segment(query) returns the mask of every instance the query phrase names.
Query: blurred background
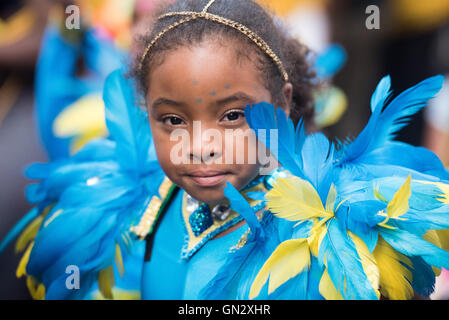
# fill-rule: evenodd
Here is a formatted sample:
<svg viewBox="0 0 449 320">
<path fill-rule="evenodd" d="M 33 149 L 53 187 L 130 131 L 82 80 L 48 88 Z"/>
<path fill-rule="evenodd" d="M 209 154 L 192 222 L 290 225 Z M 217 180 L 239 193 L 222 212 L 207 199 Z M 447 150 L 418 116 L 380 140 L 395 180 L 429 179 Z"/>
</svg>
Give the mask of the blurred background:
<svg viewBox="0 0 449 320">
<path fill-rule="evenodd" d="M 121 66 L 135 49 L 131 40 L 147 29 L 155 8 L 165 0 L 1 0 L 0 6 L 0 240 L 4 237 L 17 221 L 33 207 L 25 199 L 26 186 L 31 182 L 24 177 L 24 170 L 30 163 L 53 161 L 69 156 L 91 138 L 107 134 L 104 124 L 104 114 L 101 94 L 103 82 L 108 73 Z M 334 140 L 357 136 L 370 116 L 370 97 L 381 78 L 386 75 L 392 76 L 392 86 L 396 94 L 432 75 L 443 74 L 447 80 L 442 92 L 398 135 L 398 139 L 419 146 L 424 146 L 434 151 L 447 166 L 449 162 L 449 1 L 445 0 L 257 0 L 278 14 L 287 31 L 309 46 L 315 53 L 311 59 L 324 86 L 316 95 L 317 114 L 316 119 L 318 127 Z M 24 279 L 16 279 L 15 272 L 21 256 L 15 253 L 14 245 L 9 245 L 0 257 L 0 299 L 30 299 Z M 444 271 L 437 282 L 433 299 L 449 299 L 448 273 Z M 76 19 L 78 8 L 81 21 Z"/>
</svg>

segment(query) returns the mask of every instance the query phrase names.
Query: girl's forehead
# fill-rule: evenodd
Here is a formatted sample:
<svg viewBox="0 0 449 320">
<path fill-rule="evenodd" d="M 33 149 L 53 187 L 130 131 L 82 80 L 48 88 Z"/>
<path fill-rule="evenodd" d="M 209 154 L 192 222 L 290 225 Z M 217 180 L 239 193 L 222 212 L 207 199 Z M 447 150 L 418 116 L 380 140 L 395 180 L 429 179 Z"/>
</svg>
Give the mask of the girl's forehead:
<svg viewBox="0 0 449 320">
<path fill-rule="evenodd" d="M 198 45 L 189 47 L 181 47 L 168 52 L 164 58 L 162 63 L 153 69 L 150 75 L 150 87 L 148 90 L 150 100 L 161 94 L 168 94 L 175 97 L 181 98 L 184 96 L 195 96 L 194 100 L 201 99 L 210 96 L 214 97 L 221 95 L 227 91 L 240 91 L 247 92 L 262 91 L 263 87 L 261 72 L 251 59 L 251 54 L 246 58 L 239 58 L 234 47 L 218 44 L 215 42 L 204 42 Z"/>
</svg>

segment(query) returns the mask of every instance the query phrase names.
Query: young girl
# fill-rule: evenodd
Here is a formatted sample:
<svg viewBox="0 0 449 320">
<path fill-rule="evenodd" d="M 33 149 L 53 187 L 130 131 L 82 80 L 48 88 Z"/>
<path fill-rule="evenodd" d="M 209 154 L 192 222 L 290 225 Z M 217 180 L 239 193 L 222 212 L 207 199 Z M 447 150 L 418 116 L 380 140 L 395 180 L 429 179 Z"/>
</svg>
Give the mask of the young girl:
<svg viewBox="0 0 449 320">
<path fill-rule="evenodd" d="M 333 146 L 322 133 L 306 135 L 306 127 L 311 128 L 313 76 L 306 63 L 307 50 L 277 27 L 272 17 L 251 0 L 178 0 L 160 15 L 148 36 L 143 39 L 142 53 L 131 73 L 135 80 L 125 79 L 123 69 L 112 73 L 105 82 L 106 121 L 111 138 L 94 140 L 67 161 L 33 166 L 27 170 L 28 177 L 43 181 L 26 189 L 28 199 L 38 205 L 8 236 L 4 245 L 29 223 L 16 244 L 18 250 L 27 248 L 17 272 L 18 276 L 26 275 L 28 287 L 34 298 L 59 299 L 126 298 L 162 299 L 411 299 L 415 291 L 426 296 L 431 294 L 438 268 L 449 268 L 449 253 L 440 248 L 439 230 L 449 229 L 449 174 L 435 155 L 427 150 L 392 141 L 393 133 L 405 125 L 404 120 L 425 105 L 441 89 L 441 77 L 430 78 L 386 104 L 390 93 L 390 78 L 381 81 L 371 101 L 372 116 L 364 131 L 352 142 Z M 145 108 L 136 107 L 136 95 L 144 98 Z M 273 156 L 280 167 L 270 172 Z M 252 128 L 260 141 L 253 140 L 248 128 Z"/>
</svg>

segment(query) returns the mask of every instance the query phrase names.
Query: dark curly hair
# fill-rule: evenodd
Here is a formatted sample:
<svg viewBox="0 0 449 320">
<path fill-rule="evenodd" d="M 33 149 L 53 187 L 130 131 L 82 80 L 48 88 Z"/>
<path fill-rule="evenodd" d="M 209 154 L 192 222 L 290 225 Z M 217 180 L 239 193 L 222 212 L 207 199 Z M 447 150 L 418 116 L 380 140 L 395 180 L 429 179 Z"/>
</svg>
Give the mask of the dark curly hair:
<svg viewBox="0 0 449 320">
<path fill-rule="evenodd" d="M 274 105 L 283 105 L 282 90 L 285 83 L 281 73 L 273 60 L 246 36 L 235 29 L 219 23 L 204 19 L 197 19 L 183 24 L 165 33 L 162 38 L 158 39 L 142 63 L 142 68 L 138 68 L 146 46 L 163 30 L 179 20 L 179 16 L 154 19 L 155 23 L 148 34 L 140 37 L 136 45 L 137 54 L 132 63 L 130 76 L 136 79 L 139 89 L 145 98 L 149 87 L 149 74 L 153 68 L 163 62 L 164 53 L 182 46 L 190 46 L 200 43 L 211 36 L 215 39 L 224 39 L 235 40 L 241 46 L 236 46 L 236 51 L 239 56 L 243 55 L 250 59 L 249 50 L 256 53 L 257 61 L 254 61 L 264 77 L 264 86 L 270 91 Z M 270 47 L 283 63 L 293 87 L 293 93 L 290 116 L 296 124 L 302 116 L 309 128 L 313 126 L 313 91 L 315 84 L 315 74 L 308 64 L 307 59 L 309 52 L 308 48 L 282 30 L 277 19 L 253 0 L 216 0 L 207 11 L 235 21 L 244 25 L 260 36 Z M 200 12 L 210 0 L 179 0 L 174 3 L 157 11 L 155 17 L 168 12 L 187 11 Z"/>
</svg>

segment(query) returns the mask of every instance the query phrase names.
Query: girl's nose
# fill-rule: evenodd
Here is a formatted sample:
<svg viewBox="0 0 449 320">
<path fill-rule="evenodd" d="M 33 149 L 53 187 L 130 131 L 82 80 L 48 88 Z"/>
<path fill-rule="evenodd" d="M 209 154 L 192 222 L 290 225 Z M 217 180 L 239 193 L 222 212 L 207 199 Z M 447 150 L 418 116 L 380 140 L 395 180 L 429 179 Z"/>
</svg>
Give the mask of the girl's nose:
<svg viewBox="0 0 449 320">
<path fill-rule="evenodd" d="M 196 163 L 208 163 L 213 162 L 221 158 L 222 154 L 222 145 L 223 139 L 222 135 L 220 131 L 212 127 L 208 127 L 203 124 L 195 124 L 199 127 L 194 128 L 191 143 L 190 155 L 190 159 Z"/>
</svg>

